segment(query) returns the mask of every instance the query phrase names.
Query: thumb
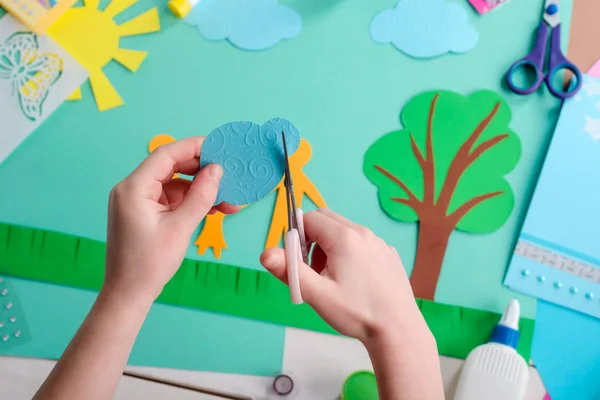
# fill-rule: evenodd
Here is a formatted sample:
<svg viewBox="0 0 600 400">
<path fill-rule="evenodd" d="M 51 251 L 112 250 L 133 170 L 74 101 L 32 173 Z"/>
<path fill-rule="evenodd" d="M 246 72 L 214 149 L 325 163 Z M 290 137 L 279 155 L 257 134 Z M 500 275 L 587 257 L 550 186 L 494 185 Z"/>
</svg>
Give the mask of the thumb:
<svg viewBox="0 0 600 400">
<path fill-rule="evenodd" d="M 222 168 L 216 164 L 211 164 L 201 169 L 192 182 L 182 202 L 173 213 L 173 218 L 177 219 L 177 223 L 187 227 L 193 231 L 208 213 L 214 205 L 217 196 L 219 185 L 223 172 Z"/>
<path fill-rule="evenodd" d="M 309 266 L 299 259 L 298 264 L 300 287 L 303 297 L 309 304 L 314 306 L 324 300 L 323 298 L 334 292 L 334 287 L 335 283 L 331 280 L 320 275 Z M 278 279 L 287 285 L 288 283 L 285 250 L 280 248 L 271 248 L 263 252 L 260 258 L 261 264 L 273 275 Z"/>
</svg>

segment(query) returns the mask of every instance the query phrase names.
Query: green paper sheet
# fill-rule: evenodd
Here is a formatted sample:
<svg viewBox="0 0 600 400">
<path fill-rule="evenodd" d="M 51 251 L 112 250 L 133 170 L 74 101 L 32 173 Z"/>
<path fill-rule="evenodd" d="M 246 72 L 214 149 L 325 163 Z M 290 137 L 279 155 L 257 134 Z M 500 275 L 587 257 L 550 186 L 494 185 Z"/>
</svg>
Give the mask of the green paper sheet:
<svg viewBox="0 0 600 400">
<path fill-rule="evenodd" d="M 266 272 L 219 264 L 186 259 L 171 281 L 167 284 L 158 299 L 159 302 L 189 307 L 326 333 L 337 334 L 306 303 L 300 306 L 291 304 L 287 287 Z M 0 273 L 12 274 L 21 277 L 89 289 L 98 289 L 102 286 L 105 247 L 104 243 L 57 233 L 4 224 L 0 224 Z M 475 346 L 486 342 L 493 327 L 500 318 L 499 314 L 418 300 L 418 304 L 438 343 L 440 354 L 464 359 Z M 533 321 L 522 319 L 523 328 L 520 350 L 524 357 L 529 358 Z"/>
</svg>

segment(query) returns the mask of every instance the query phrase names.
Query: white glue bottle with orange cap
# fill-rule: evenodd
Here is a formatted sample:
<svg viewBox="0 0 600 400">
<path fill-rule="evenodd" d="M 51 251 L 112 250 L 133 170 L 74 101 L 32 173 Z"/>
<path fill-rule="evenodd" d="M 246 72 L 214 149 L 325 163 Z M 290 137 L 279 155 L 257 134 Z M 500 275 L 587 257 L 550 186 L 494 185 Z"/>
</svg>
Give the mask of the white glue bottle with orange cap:
<svg viewBox="0 0 600 400">
<path fill-rule="evenodd" d="M 523 400 L 526 391 L 529 373 L 527 363 L 516 350 L 519 337 L 518 324 L 520 316 L 520 307 L 518 301 L 514 299 L 509 302 L 499 323 L 495 326 L 488 343 L 476 347 L 468 356 L 463 366 L 455 394 L 454 400 Z"/>
</svg>

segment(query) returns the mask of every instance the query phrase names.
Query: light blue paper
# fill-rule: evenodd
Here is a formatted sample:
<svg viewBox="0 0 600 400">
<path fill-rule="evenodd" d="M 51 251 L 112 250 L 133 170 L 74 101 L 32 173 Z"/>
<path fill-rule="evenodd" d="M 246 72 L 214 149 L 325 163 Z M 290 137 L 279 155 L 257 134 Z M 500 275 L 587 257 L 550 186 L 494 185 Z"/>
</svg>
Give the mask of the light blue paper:
<svg viewBox="0 0 600 400">
<path fill-rule="evenodd" d="M 600 79 L 584 75 L 582 88 L 578 94 L 564 102 L 552 141 L 519 238 L 519 242 L 506 276 L 505 283 L 509 287 L 545 300 L 595 316 L 600 317 L 600 306 L 596 303 L 600 293 L 600 247 L 597 242 L 600 235 L 600 161 Z M 519 246 L 531 248 L 528 253 L 519 250 Z"/>
<path fill-rule="evenodd" d="M 134 346 L 128 364 L 134 365 L 268 376 L 278 375 L 282 367 L 285 331 L 284 327 L 244 319 L 154 303 Z M 22 345 L 8 349 L 2 354 L 18 356 L 55 359 L 59 358 L 89 311 L 96 297 L 94 292 L 13 278 L 5 278 L 20 295 L 22 311 L 28 322 L 31 340 Z"/>
<path fill-rule="evenodd" d="M 411 57 L 420 58 L 429 58 L 438 56 L 448 53 L 464 53 L 472 49 L 476 44 L 479 36 L 474 26 L 469 22 L 466 6 L 445 0 L 399 0 L 395 8 L 384 10 L 375 17 L 371 24 L 371 34 L 374 41 L 384 44 L 391 43 L 398 49 Z"/>
<path fill-rule="evenodd" d="M 302 27 L 302 20 L 299 14 L 290 7 L 279 5 L 277 0 L 200 0 L 199 4 L 185 17 L 184 21 L 191 25 L 195 25 L 201 34 L 208 40 L 215 41 L 227 40 L 240 49 L 251 50 L 265 50 L 275 45 L 284 39 L 294 38 L 299 35 Z"/>
<path fill-rule="evenodd" d="M 598 378 L 600 374 L 600 320 L 544 301 L 538 301 L 532 349 L 532 358 L 545 386 L 553 400 L 596 400 L 600 398 L 600 382 Z"/>
<path fill-rule="evenodd" d="M 223 202 L 235 205 L 245 205 L 253 203 L 261 199 L 273 191 L 283 177 L 285 169 L 283 142 L 284 135 L 289 158 L 297 149 L 300 142 L 300 134 L 297 128 L 288 120 L 281 118 L 274 118 L 261 125 L 248 121 L 238 121 L 225 124 L 212 131 L 203 143 L 200 159 L 200 168 L 213 163 L 222 166 L 223 172 L 215 204 L 219 204 Z"/>
<path fill-rule="evenodd" d="M 398 250 L 409 274 L 414 263 L 418 225 L 390 220 L 378 204 L 376 190 L 361 172 L 365 150 L 383 133 L 397 128 L 400 109 L 416 93 L 443 88 L 465 94 L 484 88 L 500 92 L 513 110 L 511 128 L 521 133 L 523 156 L 508 178 L 515 194 L 515 210 L 504 226 L 492 234 L 481 235 L 453 232 L 436 292 L 437 302 L 500 312 L 516 294 L 501 283 L 519 230 L 558 115 L 560 101 L 543 89 L 530 96 L 517 96 L 506 90 L 503 77 L 509 64 L 531 51 L 531 36 L 539 24 L 543 0 L 513 1 L 486 17 L 472 19 L 484 44 L 461 57 L 441 57 L 426 61 L 400 56 L 392 49 L 374 44 L 368 31 L 372 16 L 397 3 L 393 0 L 382 3 L 362 0 L 327 1 L 317 0 L 290 0 L 285 2 L 302 13 L 306 26 L 301 35 L 261 54 L 239 51 L 229 45 L 199 40 L 197 32 L 171 15 L 161 0 L 140 0 L 139 8 L 157 5 L 166 26 L 159 34 L 123 38 L 127 45 L 149 52 L 147 61 L 135 74 L 123 73 L 121 66 L 110 63 L 103 70 L 124 99 L 127 105 L 99 114 L 88 84 L 83 87 L 84 100 L 66 103 L 0 165 L 0 222 L 23 225 L 106 241 L 106 207 L 111 187 L 130 173 L 148 154 L 148 143 L 156 134 L 167 133 L 178 139 L 208 134 L 216 127 L 234 120 L 266 121 L 276 115 L 285 116 L 301 129 L 302 137 L 312 145 L 312 158 L 302 170 L 316 186 L 331 209 L 360 224 L 366 225 Z M 258 259 L 263 250 L 276 197 L 275 192 L 223 221 L 227 247 L 218 261 L 210 251 L 199 256 L 192 236 L 186 257 L 262 270 Z M 518 293 L 524 317 L 534 318 L 536 300 Z M 307 211 L 315 206 L 305 199 L 302 206 Z"/>
</svg>

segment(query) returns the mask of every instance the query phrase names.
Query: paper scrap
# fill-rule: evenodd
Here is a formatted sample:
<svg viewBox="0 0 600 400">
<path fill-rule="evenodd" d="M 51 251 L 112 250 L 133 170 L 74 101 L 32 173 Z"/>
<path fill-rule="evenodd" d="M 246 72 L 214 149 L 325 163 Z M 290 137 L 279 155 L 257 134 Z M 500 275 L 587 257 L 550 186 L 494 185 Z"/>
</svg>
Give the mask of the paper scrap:
<svg viewBox="0 0 600 400">
<path fill-rule="evenodd" d="M 478 34 L 474 26 L 470 24 L 466 10 L 461 4 L 444 0 L 399 0 L 395 8 L 382 11 L 373 19 L 370 29 L 372 38 L 375 42 L 384 44 L 391 43 L 399 50 L 408 55 L 415 58 L 429 58 L 438 56 L 448 53 L 464 53 L 474 48 L 478 40 Z"/>
<path fill-rule="evenodd" d="M 228 40 L 232 44 L 240 49 L 257 51 L 267 49 L 274 46 L 283 39 L 290 39 L 299 35 L 302 27 L 302 21 L 300 15 L 291 8 L 279 4 L 278 0 L 220 0 L 218 1 L 201 1 L 183 20 L 189 24 L 196 26 L 198 30 L 207 40 L 216 41 Z"/>
<path fill-rule="evenodd" d="M 496 92 L 482 90 L 467 96 L 448 91 L 431 91 L 416 96 L 405 105 L 400 116 L 402 129 L 384 135 L 366 151 L 363 170 L 369 180 L 378 187 L 378 196 L 382 208 L 393 219 L 408 222 L 419 221 L 418 247 L 410 280 L 415 297 L 433 300 L 449 238 L 454 229 L 475 233 L 491 232 L 502 226 L 512 212 L 514 197 L 511 187 L 505 177 L 516 165 L 520 156 L 520 142 L 516 133 L 509 128 L 511 112 L 507 102 Z"/>
<path fill-rule="evenodd" d="M 57 109 L 74 90 L 84 82 L 88 75 L 85 69 L 49 37 L 33 34 L 22 24 L 10 15 L 0 18 L 0 118 L 2 125 L 0 132 L 0 164 L 22 142 L 51 114 Z"/>
<path fill-rule="evenodd" d="M 99 0 L 86 0 L 83 6 L 71 8 L 52 26 L 48 30 L 49 35 L 70 53 L 88 70 L 90 82 L 99 111 L 106 111 L 125 103 L 102 70 L 105 65 L 114 60 L 133 72 L 137 71 L 147 55 L 145 51 L 125 49 L 118 46 L 121 38 L 134 35 L 139 35 L 159 31 L 160 25 L 157 8 L 153 8 L 119 25 L 115 22 L 113 18 L 135 4 L 138 0 L 112 0 L 104 10 L 99 9 Z"/>
</svg>

